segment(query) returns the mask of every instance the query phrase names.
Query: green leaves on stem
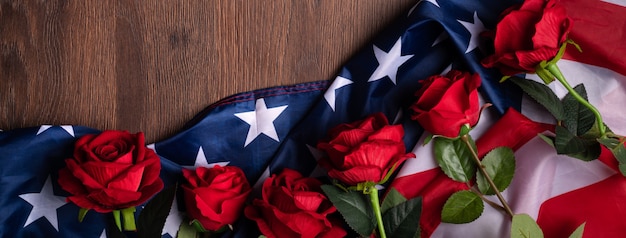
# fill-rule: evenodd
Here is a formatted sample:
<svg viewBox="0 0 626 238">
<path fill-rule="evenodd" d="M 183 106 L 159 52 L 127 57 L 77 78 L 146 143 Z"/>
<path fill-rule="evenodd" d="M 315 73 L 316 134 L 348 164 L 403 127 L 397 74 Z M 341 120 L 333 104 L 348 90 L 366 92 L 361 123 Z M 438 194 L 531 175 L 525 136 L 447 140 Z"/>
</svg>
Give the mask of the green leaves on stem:
<svg viewBox="0 0 626 238">
<path fill-rule="evenodd" d="M 480 197 L 473 192 L 464 190 L 465 191 L 459 191 L 451 195 L 448 199 L 444 205 L 441 218 L 443 222 L 458 224 L 467 223 L 471 222 L 477 219 L 482 213 L 484 209 L 484 204 Z"/>
<path fill-rule="evenodd" d="M 489 152 L 481 162 L 478 157 L 475 143 L 469 135 L 464 135 L 456 139 L 437 137 L 434 139 L 435 157 L 443 172 L 455 181 L 466 182 L 469 187 L 475 176 L 479 191 L 461 191 L 454 194 L 446 201 L 442 211 L 442 221 L 452 223 L 465 223 L 470 222 L 478 218 L 482 213 L 484 208 L 483 199 L 483 194 L 492 195 L 496 195 L 500 201 L 504 210 L 512 216 L 513 214 L 500 192 L 508 187 L 512 180 L 515 169 L 515 160 L 513 151 L 510 148 L 502 147 L 497 148 Z M 499 206 L 489 201 L 485 201 L 492 205 Z"/>
<path fill-rule="evenodd" d="M 361 192 L 350 190 L 346 191 L 332 185 L 321 185 L 322 189 L 329 199 L 337 209 L 349 226 L 360 235 L 366 237 L 370 235 L 375 228 L 376 222 L 373 213 L 373 209 L 369 203 L 369 199 Z"/>
<path fill-rule="evenodd" d="M 608 135 L 606 125 L 598 121 L 601 117 L 595 108 L 588 103 L 587 94 L 584 85 L 578 85 L 573 88 L 566 86 L 569 92 L 562 100 L 558 100 L 558 98 L 550 88 L 543 84 L 529 80 L 515 77 L 510 80 L 516 84 L 533 99 L 543 106 L 554 116 L 557 121 L 557 125 L 555 129 L 555 137 L 543 136 L 541 137 L 555 147 L 557 154 L 564 154 L 585 161 L 589 161 L 597 159 L 600 154 L 600 143 L 599 139 L 606 139 Z M 564 78 L 559 73 L 557 78 Z M 607 147 L 610 149 L 615 147 Z"/>
<path fill-rule="evenodd" d="M 481 161 L 487 173 L 492 179 L 496 187 L 500 191 L 504 190 L 511 184 L 515 170 L 515 158 L 514 153 L 510 148 L 504 147 L 498 147 L 486 154 L 482 161 Z M 486 195 L 495 195 L 496 191 L 491 187 L 485 176 L 481 173 L 477 173 L 477 177 L 476 181 L 480 192 Z"/>
<path fill-rule="evenodd" d="M 452 139 L 441 137 L 436 137 L 434 140 L 434 152 L 437 163 L 445 174 L 452 179 L 459 182 L 468 182 L 473 178 L 476 171 L 476 164 L 472 160 L 472 154 L 470 148 L 467 147 L 464 142 L 458 139 Z M 475 144 L 473 144 L 473 149 L 476 150 Z"/>
<path fill-rule="evenodd" d="M 545 108 L 559 121 L 563 120 L 565 116 L 565 111 L 562 104 L 560 100 L 557 96 L 550 88 L 543 84 L 538 82 L 517 77 L 513 76 L 508 80 L 512 82 L 518 86 L 529 96 Z"/>
<path fill-rule="evenodd" d="M 370 202 L 372 193 L 366 194 L 360 191 L 350 190 L 345 190 L 333 185 L 322 185 L 322 189 L 327 196 L 342 216 L 348 225 L 361 236 L 368 237 L 376 230 L 377 226 L 376 216 L 374 214 L 373 206 Z M 421 206 L 422 202 L 421 197 L 419 197 L 408 200 L 404 197 L 395 189 L 391 189 L 383 201 L 380 209 L 383 227 L 381 233 L 388 235 L 388 237 L 419 237 L 419 220 L 421 213 Z"/>
</svg>

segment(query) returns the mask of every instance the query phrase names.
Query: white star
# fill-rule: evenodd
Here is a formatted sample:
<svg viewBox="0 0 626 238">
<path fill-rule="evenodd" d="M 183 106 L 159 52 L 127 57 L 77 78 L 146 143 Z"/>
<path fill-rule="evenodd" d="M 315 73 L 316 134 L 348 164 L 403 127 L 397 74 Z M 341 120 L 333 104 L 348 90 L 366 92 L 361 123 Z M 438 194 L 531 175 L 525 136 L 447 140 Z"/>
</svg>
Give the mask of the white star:
<svg viewBox="0 0 626 238">
<path fill-rule="evenodd" d="M 392 124 L 398 124 L 404 115 L 403 116 L 403 111 L 401 107 L 396 114 L 396 115 L 393 121 L 392 120 Z"/>
<path fill-rule="evenodd" d="M 312 154 L 316 161 L 318 161 L 325 156 L 326 156 L 325 152 L 314 147 L 309 145 L 306 145 L 310 152 Z M 309 177 L 319 177 L 327 175 L 327 171 L 319 166 L 318 164 L 310 174 Z"/>
<path fill-rule="evenodd" d="M 107 238 L 106 232 L 106 228 L 105 230 L 104 228 L 100 236 L 98 237 L 101 238 Z"/>
<path fill-rule="evenodd" d="M 61 125 L 60 127 L 73 137 L 75 137 L 74 133 L 73 126 L 69 125 Z M 54 126 L 51 125 L 41 125 L 36 135 L 38 135 L 44 132 L 50 128 Z"/>
<path fill-rule="evenodd" d="M 374 45 L 373 47 L 376 58 L 379 64 L 374 72 L 369 79 L 368 82 L 376 81 L 385 77 L 388 76 L 393 83 L 396 84 L 396 77 L 399 67 L 405 62 L 410 59 L 414 55 L 407 55 L 401 56 L 401 46 L 402 48 L 401 38 L 399 38 L 393 46 L 388 52 L 383 51 Z"/>
<path fill-rule="evenodd" d="M 440 7 L 437 1 L 438 0 L 423 0 L 420 2 L 429 2 L 438 7 Z"/>
<path fill-rule="evenodd" d="M 452 69 L 452 64 L 448 65 L 440 74 L 441 75 L 445 75 L 451 71 Z"/>
<path fill-rule="evenodd" d="M 175 197 L 172 203 L 169 213 L 167 217 L 163 228 L 162 235 L 168 234 L 172 237 L 176 237 L 177 234 L 180 226 L 183 221 L 183 216 L 182 212 L 179 211 L 178 206 L 177 198 Z"/>
<path fill-rule="evenodd" d="M 449 36 L 446 31 L 441 32 L 432 44 L 431 47 L 432 47 L 438 44 L 449 37 Z"/>
<path fill-rule="evenodd" d="M 485 28 L 482 22 L 478 17 L 477 13 L 475 12 L 474 11 L 473 19 L 473 23 L 457 20 L 458 22 L 462 24 L 471 35 L 469 41 L 468 46 L 465 52 L 466 53 L 467 53 L 473 50 L 478 47 L 479 39 L 479 34 L 485 30 Z"/>
<path fill-rule="evenodd" d="M 429 2 L 438 7 L 440 7 L 436 0 L 420 0 L 422 1 L 418 1 L 409 11 L 407 15 L 408 16 L 410 16 L 414 11 L 420 3 L 425 2 Z"/>
<path fill-rule="evenodd" d="M 255 110 L 247 112 L 233 114 L 251 126 L 249 129 L 244 146 L 245 147 L 251 142 L 255 139 L 262 133 L 278 142 L 279 140 L 273 121 L 287 108 L 287 105 L 271 108 L 267 108 L 266 104 L 263 98 L 261 98 L 256 100 L 255 106 Z"/>
<path fill-rule="evenodd" d="M 153 152 L 154 150 L 156 154 L 155 143 L 153 143 L 146 146 L 146 147 L 153 150 Z"/>
<path fill-rule="evenodd" d="M 265 180 L 270 177 L 271 173 L 268 165 L 264 171 L 263 173 L 256 182 L 253 186 L 253 189 L 256 191 L 261 191 L 261 189 Z"/>
<path fill-rule="evenodd" d="M 50 177 L 48 177 L 42 189 L 39 193 L 28 193 L 19 195 L 19 197 L 27 202 L 33 206 L 25 223 L 23 227 L 25 227 L 42 217 L 43 217 L 59 232 L 58 225 L 57 209 L 62 206 L 66 204 L 65 197 L 58 196 L 54 195 L 53 191 L 52 182 Z"/>
<path fill-rule="evenodd" d="M 354 83 L 351 80 L 340 76 L 337 76 L 336 78 L 327 90 L 324 95 L 324 97 L 327 102 L 333 111 L 335 111 L 336 94 L 336 90 L 345 86 Z"/>
<path fill-rule="evenodd" d="M 219 165 L 222 167 L 226 166 L 231 162 L 225 162 L 209 163 L 203 150 L 202 146 L 200 146 L 197 155 L 193 166 L 183 166 L 183 167 L 188 169 L 192 169 L 192 170 L 198 167 L 202 167 L 211 168 L 215 166 L 215 165 Z"/>
</svg>

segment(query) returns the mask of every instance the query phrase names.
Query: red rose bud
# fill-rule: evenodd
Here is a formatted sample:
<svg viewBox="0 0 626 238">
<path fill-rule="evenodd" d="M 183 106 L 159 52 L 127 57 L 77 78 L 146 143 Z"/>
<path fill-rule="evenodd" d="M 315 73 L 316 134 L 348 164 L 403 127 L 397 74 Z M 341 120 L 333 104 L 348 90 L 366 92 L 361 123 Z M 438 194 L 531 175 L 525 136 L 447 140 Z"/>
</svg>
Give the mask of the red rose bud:
<svg viewBox="0 0 626 238">
<path fill-rule="evenodd" d="M 358 183 L 369 182 L 378 183 L 382 181 L 389 171 L 394 165 L 398 165 L 408 158 L 412 158 L 416 156 L 411 153 L 406 153 L 405 146 L 403 141 L 404 131 L 402 125 L 389 125 L 387 118 L 381 113 L 375 113 L 363 120 L 347 124 L 342 124 L 334 128 L 329 131 L 330 140 L 318 143 L 317 147 L 326 152 L 328 156 L 319 160 L 319 164 L 327 170 L 330 177 L 338 180 L 348 185 L 357 185 Z"/>
<path fill-rule="evenodd" d="M 458 136 L 462 126 L 466 124 L 472 127 L 478 122 L 480 112 L 477 88 L 480 86 L 481 80 L 479 74 L 472 74 L 455 70 L 451 70 L 446 76 L 434 75 L 421 82 L 422 86 L 416 93 L 418 99 L 410 108 L 414 113 L 411 118 L 419 122 L 424 129 L 434 135 L 440 135 L 446 137 L 453 138 Z"/>
<path fill-rule="evenodd" d="M 243 172 L 240 168 L 232 166 L 221 167 L 217 165 L 212 168 L 198 167 L 195 171 L 191 170 L 183 169 L 183 175 L 188 183 L 182 185 L 187 212 L 192 219 L 196 219 L 202 225 L 205 230 L 214 231 L 218 230 L 226 225 L 233 224 L 239 217 L 243 209 L 244 203 L 252 190 Z"/>
<path fill-rule="evenodd" d="M 62 188 L 72 194 L 66 199 L 85 209 L 92 209 L 103 213 L 137 206 L 143 203 L 163 188 L 163 183 L 159 176 L 161 167 L 160 158 L 150 149 L 145 147 L 143 133 L 131 134 L 125 131 L 104 131 L 100 135 L 88 134 L 76 140 L 73 157 L 65 160 L 67 166 L 59 171 L 59 183 Z"/>
<path fill-rule="evenodd" d="M 347 233 L 342 227 L 340 221 L 328 218 L 328 216 L 337 210 L 323 193 L 321 189 L 321 182 L 314 178 L 304 177 L 296 171 L 288 169 L 284 169 L 281 174 L 272 176 L 264 181 L 262 191 L 262 199 L 255 199 L 252 204 L 245 208 L 245 216 L 256 222 L 262 234 L 269 238 L 297 238 L 301 237 L 320 238 L 327 238 L 344 237 Z"/>
<path fill-rule="evenodd" d="M 554 0 L 526 0 L 523 5 L 511 8 L 505 11 L 496 27 L 494 43 L 494 54 L 482 60 L 483 67 L 496 67 L 505 75 L 509 76 L 521 73 L 534 73 L 540 62 L 544 61 L 548 61 L 554 58 L 562 44 L 564 44 L 571 29 L 571 20 L 567 15 L 564 7 Z"/>
</svg>

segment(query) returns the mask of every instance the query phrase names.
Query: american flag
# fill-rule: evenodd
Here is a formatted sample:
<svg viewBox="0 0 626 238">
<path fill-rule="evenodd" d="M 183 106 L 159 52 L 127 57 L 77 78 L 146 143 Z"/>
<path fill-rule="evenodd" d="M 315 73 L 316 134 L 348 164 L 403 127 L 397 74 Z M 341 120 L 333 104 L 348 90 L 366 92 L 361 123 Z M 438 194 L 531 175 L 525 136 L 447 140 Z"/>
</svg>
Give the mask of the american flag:
<svg viewBox="0 0 626 238">
<path fill-rule="evenodd" d="M 283 168 L 291 168 L 312 176 L 324 176 L 316 162 L 323 154 L 314 147 L 326 134 L 327 130 L 341 123 L 354 121 L 376 112 L 383 112 L 392 122 L 405 126 L 405 144 L 419 156 L 406 162 L 390 185 L 406 196 L 424 196 L 424 206 L 441 203 L 441 195 L 452 188 L 432 189 L 446 184 L 434 163 L 429 146 L 422 146 L 420 140 L 424 132 L 417 123 L 409 119 L 408 106 L 415 100 L 414 93 L 419 87 L 419 80 L 453 69 L 477 72 L 484 78 L 480 91 L 483 100 L 495 104 L 474 132 L 475 138 L 480 138 L 511 106 L 534 120 L 546 120 L 538 107 L 524 97 L 517 88 L 507 83 L 498 83 L 500 76 L 496 70 L 483 68 L 479 62 L 488 53 L 479 34 L 494 27 L 500 12 L 519 1 L 485 0 L 478 1 L 456 0 L 422 0 L 408 10 L 406 16 L 391 25 L 377 38 L 343 66 L 335 79 L 259 90 L 233 95 L 210 106 L 189 122 L 185 129 L 168 139 L 149 145 L 162 159 L 162 177 L 166 186 L 172 186 L 181 179 L 181 169 L 216 164 L 238 166 L 244 170 L 249 181 L 258 188 L 264 179 Z M 106 217 L 91 211 L 80 224 L 77 219 L 78 207 L 64 201 L 68 194 L 57 185 L 58 172 L 64 165 L 64 159 L 71 156 L 74 140 L 86 134 L 100 132 L 96 129 L 67 125 L 44 126 L 0 132 L 0 237 L 106 237 Z M 626 180 L 608 164 L 601 161 L 585 162 L 557 155 L 539 140 L 518 141 L 516 178 L 505 194 L 515 213 L 527 213 L 537 219 L 549 237 L 558 234 L 565 237 L 582 221 L 586 221 L 585 237 L 611 237 L 626 233 L 626 224 L 621 218 L 626 212 L 621 204 L 626 196 Z M 626 135 L 626 114 L 620 113 L 621 104 L 626 98 L 626 62 L 622 56 L 626 54 L 626 46 L 621 45 L 626 31 L 626 1 L 569 0 L 564 2 L 575 24 L 571 37 L 583 48 L 584 54 L 569 51 L 559 65 L 572 84 L 585 83 L 592 103 L 598 106 L 611 130 Z M 504 214 L 488 208 L 478 221 L 462 225 L 440 223 L 434 205 L 422 215 L 422 235 L 436 237 L 506 237 L 510 227 Z M 162 233 L 163 237 L 174 237 L 184 216 L 182 198 L 173 203 Z M 239 237 L 258 237 L 259 233 L 254 223 L 243 217 L 226 236 Z M 553 90 L 564 96 L 563 89 L 553 84 Z"/>
</svg>

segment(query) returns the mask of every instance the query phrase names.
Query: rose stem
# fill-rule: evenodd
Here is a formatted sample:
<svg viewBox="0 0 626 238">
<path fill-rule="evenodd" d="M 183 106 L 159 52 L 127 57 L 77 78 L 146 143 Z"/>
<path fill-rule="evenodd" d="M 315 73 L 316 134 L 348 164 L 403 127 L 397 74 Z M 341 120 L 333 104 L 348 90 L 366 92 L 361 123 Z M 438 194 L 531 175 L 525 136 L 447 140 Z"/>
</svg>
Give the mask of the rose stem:
<svg viewBox="0 0 626 238">
<path fill-rule="evenodd" d="M 514 215 L 511 209 L 500 192 L 495 185 L 495 184 L 491 178 L 487 173 L 476 152 L 473 148 L 469 141 L 469 137 L 468 135 L 465 135 L 461 136 L 461 140 L 467 145 L 472 154 L 472 157 L 477 164 L 480 171 L 485 177 L 490 185 L 494 190 L 496 194 L 496 195 L 502 204 L 506 212 L 512 217 Z"/>
<path fill-rule="evenodd" d="M 564 77 L 556 64 L 549 64 L 546 68 L 568 91 L 574 98 L 587 108 L 592 111 L 592 112 L 596 118 L 596 122 L 598 127 L 600 131 L 601 138 L 606 138 L 606 129 L 604 125 L 603 120 L 599 111 L 592 105 L 575 91 L 569 84 Z"/>
<path fill-rule="evenodd" d="M 378 227 L 380 235 L 380 238 L 386 238 L 385 230 L 383 224 L 380 206 L 379 204 L 378 191 L 375 187 L 376 186 L 367 186 L 366 189 L 365 193 L 368 193 L 370 197 L 370 200 L 372 204 Z"/>
<path fill-rule="evenodd" d="M 474 188 L 472 187 L 468 184 L 468 187 L 470 187 L 470 190 L 476 194 L 485 202 L 494 208 L 500 210 L 504 212 L 506 212 L 505 208 L 502 206 L 492 201 L 487 199 L 484 195 Z"/>
</svg>

